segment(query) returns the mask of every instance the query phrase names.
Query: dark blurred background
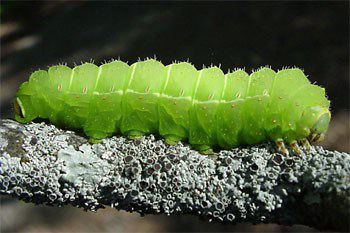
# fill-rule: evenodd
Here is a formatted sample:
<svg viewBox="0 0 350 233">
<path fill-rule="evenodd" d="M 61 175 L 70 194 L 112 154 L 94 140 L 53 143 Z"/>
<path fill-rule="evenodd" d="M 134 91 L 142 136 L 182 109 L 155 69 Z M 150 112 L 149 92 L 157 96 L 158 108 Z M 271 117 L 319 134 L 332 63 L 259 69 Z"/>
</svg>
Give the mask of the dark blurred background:
<svg viewBox="0 0 350 233">
<path fill-rule="evenodd" d="M 325 87 L 331 101 L 333 117 L 327 137 L 322 145 L 329 149 L 349 152 L 350 119 L 349 112 L 349 1 L 267 2 L 109 2 L 75 1 L 24 1 L 1 1 L 1 12 L 0 37 L 1 47 L 0 82 L 1 118 L 12 117 L 11 101 L 20 83 L 26 80 L 33 71 L 60 63 L 66 63 L 71 66 L 80 62 L 93 60 L 96 64 L 119 57 L 124 61 L 135 62 L 138 58 L 157 57 L 166 65 L 175 60 L 189 60 L 198 68 L 211 64 L 220 65 L 224 71 L 238 67 L 245 67 L 246 71 L 270 64 L 274 70 L 295 66 L 302 68 L 312 81 Z M 206 231 L 273 231 L 277 232 L 302 231 L 316 231 L 302 226 L 287 227 L 274 225 L 263 225 L 253 226 L 249 224 L 231 225 L 212 224 L 200 221 L 196 217 L 186 216 L 177 217 L 155 216 L 140 217 L 136 214 L 115 211 L 109 208 L 93 213 L 86 213 L 81 210 L 69 207 L 62 208 L 40 207 L 2 198 L 0 231 L 39 232 L 123 232 Z"/>
</svg>

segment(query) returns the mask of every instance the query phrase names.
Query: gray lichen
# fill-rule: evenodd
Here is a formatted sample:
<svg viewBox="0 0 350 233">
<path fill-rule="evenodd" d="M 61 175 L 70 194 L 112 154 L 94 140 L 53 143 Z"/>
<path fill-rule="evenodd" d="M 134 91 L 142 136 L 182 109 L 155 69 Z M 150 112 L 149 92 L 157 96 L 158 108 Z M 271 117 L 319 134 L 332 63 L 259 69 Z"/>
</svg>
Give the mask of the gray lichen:
<svg viewBox="0 0 350 233">
<path fill-rule="evenodd" d="M 254 223 L 267 222 L 274 222 L 286 224 L 304 224 L 322 229 L 347 229 L 350 186 L 350 154 L 328 151 L 316 146 L 301 156 L 283 156 L 275 151 L 273 146 L 267 143 L 262 145 L 217 152 L 212 156 L 203 156 L 182 143 L 169 147 L 152 135 L 136 140 L 130 140 L 123 137 L 116 137 L 105 139 L 99 144 L 90 145 L 82 138 L 72 132 L 60 130 L 51 125 L 33 123 L 28 125 L 22 125 L 9 120 L 3 120 L 0 127 L 0 193 L 13 196 L 26 201 L 40 204 L 59 205 L 71 204 L 89 210 L 96 210 L 106 205 L 119 209 L 138 212 L 143 215 L 163 213 L 168 215 L 179 214 L 194 214 L 205 218 L 210 221 L 237 222 L 249 221 Z M 336 214 L 324 213 L 328 218 L 320 223 L 320 218 L 315 211 L 327 211 L 335 210 Z"/>
<path fill-rule="evenodd" d="M 63 174 L 61 178 L 65 181 L 71 183 L 74 187 L 78 187 L 83 185 L 83 183 L 97 185 L 110 169 L 110 164 L 106 161 L 102 160 L 93 153 L 88 145 L 85 144 L 80 147 L 80 151 L 77 151 L 71 146 L 66 149 L 59 150 L 57 158 L 65 162 L 65 165 L 63 169 Z"/>
</svg>

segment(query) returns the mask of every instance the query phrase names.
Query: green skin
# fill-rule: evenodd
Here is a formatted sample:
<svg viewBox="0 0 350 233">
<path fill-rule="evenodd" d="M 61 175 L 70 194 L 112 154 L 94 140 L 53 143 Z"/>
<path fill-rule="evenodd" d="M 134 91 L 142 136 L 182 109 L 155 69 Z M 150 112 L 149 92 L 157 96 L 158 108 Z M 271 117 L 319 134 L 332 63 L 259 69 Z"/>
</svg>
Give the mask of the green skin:
<svg viewBox="0 0 350 233">
<path fill-rule="evenodd" d="M 241 69 L 225 75 L 218 67 L 206 68 L 198 71 L 191 64 L 184 62 L 171 64 L 167 66 L 153 59 L 137 62 L 130 66 L 119 60 L 99 66 L 88 63 L 72 68 L 62 65 L 50 67 L 48 71 L 40 70 L 33 73 L 28 81 L 21 85 L 14 101 L 16 121 L 27 123 L 37 118 L 46 119 L 58 127 L 83 131 L 89 138 L 95 141 L 120 133 L 135 138 L 152 133 L 160 134 L 170 145 L 182 140 L 186 140 L 201 152 L 209 151 L 212 147 L 229 149 L 243 145 L 248 145 L 270 140 L 275 141 L 282 140 L 289 143 L 312 136 L 319 135 L 326 132 L 330 119 L 329 105 L 324 88 L 311 84 L 300 69 L 286 69 L 276 72 L 268 68 L 263 68 L 249 75 Z"/>
</svg>

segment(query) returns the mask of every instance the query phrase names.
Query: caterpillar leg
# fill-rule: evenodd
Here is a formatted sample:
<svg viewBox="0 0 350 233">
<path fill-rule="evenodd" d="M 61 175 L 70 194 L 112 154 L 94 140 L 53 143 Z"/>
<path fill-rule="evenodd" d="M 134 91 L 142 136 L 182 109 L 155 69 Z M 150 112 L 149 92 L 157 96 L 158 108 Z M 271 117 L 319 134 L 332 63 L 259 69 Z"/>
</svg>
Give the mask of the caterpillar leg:
<svg viewBox="0 0 350 233">
<path fill-rule="evenodd" d="M 100 131 L 84 131 L 87 136 L 89 137 L 88 141 L 93 144 L 96 144 L 101 142 L 102 140 L 103 139 L 108 137 L 112 135 L 111 133 L 108 133 Z"/>
<path fill-rule="evenodd" d="M 210 146 L 206 145 L 197 145 L 196 148 L 199 152 L 200 153 L 204 155 L 210 155 L 214 153 L 212 148 Z"/>
<path fill-rule="evenodd" d="M 290 145 L 292 149 L 293 152 L 298 155 L 301 155 L 302 152 L 297 142 L 298 141 L 294 141 L 290 143 Z"/>
<path fill-rule="evenodd" d="M 289 155 L 289 151 L 287 149 L 283 140 L 284 139 L 277 139 L 275 142 L 276 145 L 279 152 L 281 152 L 283 155 L 287 156 Z"/>
<path fill-rule="evenodd" d="M 300 140 L 300 142 L 302 146 L 305 150 L 310 151 L 311 147 L 311 146 L 308 140 L 307 139 L 304 139 Z"/>
<path fill-rule="evenodd" d="M 178 143 L 181 139 L 180 137 L 173 135 L 166 135 L 165 138 L 165 143 L 169 145 L 177 145 Z"/>
<path fill-rule="evenodd" d="M 101 139 L 89 138 L 88 142 L 89 140 L 89 143 L 93 144 L 97 144 L 101 142 L 103 140 Z"/>
<path fill-rule="evenodd" d="M 129 139 L 137 139 L 142 137 L 143 135 L 144 137 L 144 133 L 140 131 L 134 130 L 132 130 L 128 132 L 127 135 Z"/>
</svg>

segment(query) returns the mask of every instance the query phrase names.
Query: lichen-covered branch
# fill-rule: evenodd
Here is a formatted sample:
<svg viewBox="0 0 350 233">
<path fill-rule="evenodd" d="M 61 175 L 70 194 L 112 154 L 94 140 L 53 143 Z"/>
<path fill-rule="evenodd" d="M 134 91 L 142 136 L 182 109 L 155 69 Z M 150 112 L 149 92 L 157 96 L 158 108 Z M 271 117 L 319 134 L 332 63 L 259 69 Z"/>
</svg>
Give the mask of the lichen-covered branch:
<svg viewBox="0 0 350 233">
<path fill-rule="evenodd" d="M 350 154 L 328 151 L 320 147 L 312 147 L 310 151 L 300 156 L 285 157 L 275 151 L 274 146 L 268 144 L 219 152 L 211 156 L 204 156 L 191 149 L 186 145 L 180 143 L 176 146 L 168 146 L 151 135 L 137 140 L 129 140 L 123 137 L 115 137 L 103 140 L 100 144 L 89 145 L 84 137 L 79 136 L 72 132 L 60 130 L 51 125 L 33 123 L 28 125 L 22 125 L 10 120 L 2 120 L 0 127 L 0 193 L 38 204 L 57 205 L 71 204 L 89 210 L 96 210 L 106 205 L 119 209 L 138 212 L 142 214 L 194 214 L 210 220 L 229 222 L 275 223 L 286 224 L 302 224 L 323 230 L 348 231 L 350 182 Z"/>
</svg>

